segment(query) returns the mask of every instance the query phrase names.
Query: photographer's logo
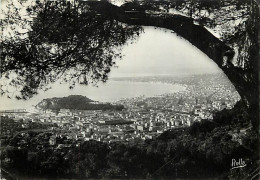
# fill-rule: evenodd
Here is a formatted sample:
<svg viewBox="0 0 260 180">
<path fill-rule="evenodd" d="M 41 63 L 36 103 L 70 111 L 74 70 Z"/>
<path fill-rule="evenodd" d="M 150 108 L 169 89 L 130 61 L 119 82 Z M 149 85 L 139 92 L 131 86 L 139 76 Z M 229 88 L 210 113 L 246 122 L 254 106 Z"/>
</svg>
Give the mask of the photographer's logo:
<svg viewBox="0 0 260 180">
<path fill-rule="evenodd" d="M 230 169 L 242 168 L 246 166 L 245 160 L 244 162 L 242 158 L 240 158 L 239 160 L 238 158 L 238 162 L 236 159 L 232 159 L 232 163 L 231 164 L 232 168 Z"/>
</svg>

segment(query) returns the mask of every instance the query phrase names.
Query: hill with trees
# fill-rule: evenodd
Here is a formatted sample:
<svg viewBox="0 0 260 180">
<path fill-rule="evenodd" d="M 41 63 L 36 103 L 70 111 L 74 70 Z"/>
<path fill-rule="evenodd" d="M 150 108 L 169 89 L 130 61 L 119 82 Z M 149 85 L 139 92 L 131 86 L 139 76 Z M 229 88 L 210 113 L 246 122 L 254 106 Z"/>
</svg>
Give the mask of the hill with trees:
<svg viewBox="0 0 260 180">
<path fill-rule="evenodd" d="M 45 99 L 40 102 L 35 107 L 43 110 L 47 110 L 47 109 L 51 110 L 58 111 L 61 109 L 66 109 L 85 110 L 120 110 L 124 109 L 124 106 L 122 105 L 113 105 L 109 103 L 98 103 L 84 96 L 78 95 L 69 95 L 71 96 L 58 98 L 57 97 Z"/>
</svg>

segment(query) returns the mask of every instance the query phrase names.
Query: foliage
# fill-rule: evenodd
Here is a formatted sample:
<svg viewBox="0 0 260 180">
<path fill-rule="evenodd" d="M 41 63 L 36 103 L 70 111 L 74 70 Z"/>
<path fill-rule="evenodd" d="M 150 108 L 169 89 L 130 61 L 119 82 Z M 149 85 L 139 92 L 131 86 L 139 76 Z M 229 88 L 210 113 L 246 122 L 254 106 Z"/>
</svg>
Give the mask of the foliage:
<svg viewBox="0 0 260 180">
<path fill-rule="evenodd" d="M 75 0 L 71 3 L 65 0 L 60 1 L 35 1 L 34 5 L 26 7 L 26 16 L 21 8 L 17 8 L 14 3 L 9 5 L 9 10 L 5 15 L 6 18 L 1 22 L 4 30 L 14 29 L 8 34 L 6 34 L 1 42 L 2 52 L 1 56 L 2 58 L 1 68 L 3 84 L 2 87 L 2 95 L 14 96 L 18 99 L 27 99 L 38 93 L 38 89 L 47 90 L 50 88 L 50 84 L 62 79 L 62 81 L 69 83 L 72 89 L 76 83 L 88 85 L 87 84 L 91 83 L 95 84 L 99 81 L 106 82 L 111 67 L 115 65 L 115 59 L 121 57 L 121 48 L 129 39 L 133 40 L 139 35 L 141 28 L 137 26 L 130 26 L 119 22 L 111 16 L 101 15 L 84 2 Z M 19 1 L 21 7 L 24 1 Z M 28 16 L 29 18 L 23 18 Z"/>
<path fill-rule="evenodd" d="M 140 19 L 150 15 L 145 12 L 151 10 L 159 14 L 162 19 L 166 17 L 173 17 L 176 25 L 175 31 L 193 43 L 200 40 L 194 37 L 196 33 L 205 34 L 204 31 L 208 32 L 203 26 L 219 31 L 221 38 L 224 42 L 242 29 L 245 30 L 245 23 L 249 16 L 249 10 L 251 1 L 229 1 L 225 0 L 217 1 L 192 0 L 178 1 L 180 0 L 158 2 L 156 1 L 145 1 L 141 4 L 136 1 L 123 5 L 119 8 L 110 4 L 106 1 L 97 2 L 93 1 L 86 2 L 77 0 L 69 1 L 65 0 L 59 1 L 36 1 L 30 4 L 21 0 L 16 3 L 11 2 L 7 7 L 8 11 L 4 12 L 1 24 L 5 33 L 1 45 L 2 49 L 1 56 L 2 61 L 1 68 L 2 75 L 1 94 L 6 96 L 27 99 L 38 93 L 39 90 L 48 90 L 54 82 L 65 82 L 70 84 L 70 88 L 74 87 L 76 83 L 87 85 L 91 83 L 95 85 L 99 81 L 106 82 L 110 71 L 111 67 L 115 66 L 115 60 L 121 57 L 121 51 L 122 45 L 126 44 L 128 40 L 133 40 L 138 36 L 141 31 L 141 27 L 128 25 L 134 24 L 135 20 L 127 15 L 124 11 L 134 9 L 140 10 Z M 212 58 L 212 53 L 207 52 L 213 47 L 217 52 L 213 45 L 209 46 L 208 43 L 201 41 L 195 45 Z M 200 32 L 192 33 L 179 33 L 184 32 L 179 25 L 190 27 L 193 21 L 201 25 L 193 27 Z M 206 37 L 211 44 L 221 44 L 210 32 Z M 172 7 L 185 16 L 172 16 L 170 12 L 167 16 L 165 16 Z M 143 25 L 147 23 L 145 20 L 137 23 Z M 234 26 L 235 21 L 240 21 L 239 26 Z M 232 56 L 231 48 L 230 51 L 228 56 Z M 154 26 L 163 26 L 155 23 Z M 217 57 L 215 53 L 213 59 Z M 121 23 L 125 22 L 129 24 Z"/>
<path fill-rule="evenodd" d="M 124 106 L 122 105 L 113 105 L 109 103 L 96 103 L 90 99 L 84 96 L 78 95 L 71 95 L 67 97 L 57 98 L 51 98 L 42 100 L 41 102 L 37 104 L 37 108 L 40 108 L 44 110 L 48 109 L 51 110 L 58 111 L 61 109 L 66 109 L 85 110 L 120 110 L 124 109 Z"/>
</svg>

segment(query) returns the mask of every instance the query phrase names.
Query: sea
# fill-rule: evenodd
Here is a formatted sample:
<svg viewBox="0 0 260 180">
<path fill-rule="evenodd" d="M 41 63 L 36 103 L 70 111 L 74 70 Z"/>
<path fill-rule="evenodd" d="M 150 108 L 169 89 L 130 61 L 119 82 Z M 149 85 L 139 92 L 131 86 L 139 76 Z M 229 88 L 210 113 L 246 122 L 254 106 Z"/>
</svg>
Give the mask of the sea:
<svg viewBox="0 0 260 180">
<path fill-rule="evenodd" d="M 17 100 L 14 98 L 10 99 L 3 97 L 1 97 L 0 105 L 0 109 L 4 110 L 9 109 L 28 109 L 32 108 L 42 100 L 44 99 L 56 97 L 65 97 L 71 95 L 82 95 L 87 97 L 95 101 L 104 102 L 114 102 L 122 99 L 131 98 L 142 96 L 147 97 L 152 97 L 167 94 L 169 94 L 181 91 L 185 91 L 186 87 L 182 85 L 178 84 L 171 84 L 159 82 L 141 82 L 123 81 L 109 80 L 105 83 L 100 83 L 95 86 L 91 85 L 85 86 L 87 85 L 76 85 L 73 89 L 69 89 L 69 84 L 61 84 L 57 83 L 53 85 L 51 89 L 45 92 L 41 92 L 37 95 L 28 100 Z"/>
</svg>

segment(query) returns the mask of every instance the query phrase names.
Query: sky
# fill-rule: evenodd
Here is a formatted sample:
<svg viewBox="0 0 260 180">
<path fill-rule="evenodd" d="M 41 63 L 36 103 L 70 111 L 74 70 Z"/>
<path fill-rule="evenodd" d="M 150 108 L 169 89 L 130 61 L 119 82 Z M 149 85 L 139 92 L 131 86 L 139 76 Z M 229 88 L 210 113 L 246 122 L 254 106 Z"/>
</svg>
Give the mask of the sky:
<svg viewBox="0 0 260 180">
<path fill-rule="evenodd" d="M 125 55 L 122 60 L 117 60 L 115 64 L 119 67 L 113 69 L 110 75 L 111 77 L 124 76 L 154 75 L 187 75 L 192 74 L 211 73 L 215 73 L 222 72 L 218 66 L 202 52 L 186 40 L 177 35 L 173 32 L 168 30 L 162 29 L 156 29 L 153 27 L 144 27 L 145 33 L 141 34 L 134 44 L 129 45 L 124 47 L 122 53 Z"/>
<path fill-rule="evenodd" d="M 112 68 L 111 72 L 109 75 L 110 78 L 115 77 L 147 76 L 152 75 L 152 76 L 161 75 L 169 75 L 178 76 L 195 74 L 216 73 L 222 73 L 221 69 L 210 59 L 203 53 L 186 40 L 178 36 L 174 33 L 168 30 L 162 29 L 156 29 L 153 27 L 144 27 L 144 31 L 133 44 L 124 45 L 122 52 L 124 56 L 121 60 L 116 60 L 117 68 Z M 39 102 L 44 98 L 61 97 L 67 96 L 73 94 L 79 94 L 87 96 L 89 95 L 85 92 L 90 92 L 96 96 L 99 94 L 95 94 L 95 89 L 88 87 L 76 87 L 72 90 L 69 90 L 68 85 L 61 85 L 57 83 L 54 84 L 52 89 L 46 92 L 40 91 L 39 94 L 26 101 L 23 100 L 9 99 L 5 97 L 0 97 L 0 110 L 26 108 L 31 107 Z M 97 92 L 102 93 L 99 89 Z"/>
</svg>

